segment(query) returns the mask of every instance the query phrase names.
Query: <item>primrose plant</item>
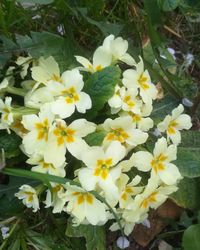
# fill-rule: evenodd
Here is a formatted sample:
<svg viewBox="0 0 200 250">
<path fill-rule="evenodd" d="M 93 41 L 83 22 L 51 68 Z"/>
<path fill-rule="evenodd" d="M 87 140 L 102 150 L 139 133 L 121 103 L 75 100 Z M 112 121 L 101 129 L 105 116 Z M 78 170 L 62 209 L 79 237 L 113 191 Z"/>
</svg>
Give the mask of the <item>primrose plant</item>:
<svg viewBox="0 0 200 250">
<path fill-rule="evenodd" d="M 150 75 L 143 62 L 141 57 L 136 61 L 128 52 L 128 42 L 120 37 L 110 35 L 104 40 L 102 45 L 95 50 L 91 61 L 81 56 L 75 56 L 77 62 L 77 67 L 61 72 L 57 63 L 52 56 L 35 59 L 30 56 L 17 58 L 16 64 L 21 70 L 20 74 L 22 79 L 21 88 L 15 88 L 15 80 L 13 76 L 5 77 L 0 84 L 1 97 L 0 104 L 1 119 L 0 129 L 5 129 L 10 133 L 14 130 L 22 139 L 21 150 L 28 158 L 27 162 L 30 166 L 31 171 L 60 177 L 63 181 L 65 177 L 74 176 L 70 183 L 66 179 L 66 183 L 50 182 L 41 189 L 41 185 L 32 187 L 24 184 L 15 195 L 22 200 L 23 204 L 35 212 L 43 206 L 52 208 L 53 213 L 67 212 L 72 218 L 74 225 L 84 224 L 103 225 L 109 220 L 118 219 L 111 225 L 110 230 L 114 231 L 122 227 L 126 236 L 131 233 L 136 223 L 142 223 L 147 219 L 149 210 L 158 208 L 170 195 L 177 190 L 177 184 L 182 177 L 177 166 L 173 163 L 177 156 L 177 147 L 181 140 L 181 130 L 190 129 L 192 125 L 190 117 L 183 113 L 183 108 L 181 104 L 156 125 L 161 136 L 156 139 L 154 147 L 147 147 L 148 139 L 152 134 L 155 122 L 150 118 L 153 108 L 153 103 L 157 98 L 158 92 L 156 86 L 152 83 Z M 17 101 L 6 95 L 10 93 L 21 96 L 24 101 L 24 106 L 19 106 Z M 148 148 L 152 148 L 149 153 Z"/>
</svg>

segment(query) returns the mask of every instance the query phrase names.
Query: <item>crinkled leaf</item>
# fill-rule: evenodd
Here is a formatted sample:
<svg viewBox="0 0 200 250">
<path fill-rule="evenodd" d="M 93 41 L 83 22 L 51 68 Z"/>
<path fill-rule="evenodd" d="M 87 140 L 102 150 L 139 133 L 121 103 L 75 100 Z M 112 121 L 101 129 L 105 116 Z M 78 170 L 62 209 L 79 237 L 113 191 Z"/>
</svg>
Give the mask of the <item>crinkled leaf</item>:
<svg viewBox="0 0 200 250">
<path fill-rule="evenodd" d="M 199 191 L 200 187 L 200 180 L 199 178 L 195 178 L 191 179 L 184 177 L 186 178 L 182 179 L 178 185 L 179 188 L 177 192 L 171 195 L 171 197 L 179 206 L 190 209 L 199 209 L 200 207 Z"/>
<path fill-rule="evenodd" d="M 14 51 L 19 48 L 18 47 L 12 40 L 2 35 L 1 37 L 0 35 L 0 41 L 2 44 L 0 46 L 0 68 L 2 68 L 11 57 L 12 55 L 12 50 L 14 53 Z"/>
<path fill-rule="evenodd" d="M 30 55 L 34 57 L 45 56 L 45 57 L 49 56 L 53 56 L 58 62 L 61 68 L 66 70 L 66 67 L 75 62 L 74 58 L 74 54 L 78 53 L 77 52 L 75 48 L 76 48 L 76 44 L 72 43 L 72 41 L 68 39 L 66 39 L 58 35 L 43 31 L 44 32 L 31 32 L 31 37 L 27 36 L 16 35 L 16 39 L 18 44 L 21 49 L 27 51 Z"/>
<path fill-rule="evenodd" d="M 181 133 L 182 135 L 182 142 L 178 148 L 178 151 L 176 163 L 182 175 L 189 178 L 200 177 L 200 135 L 199 131 L 185 131 Z"/>
<path fill-rule="evenodd" d="M 152 113 L 151 112 L 151 117 L 154 119 L 161 120 L 167 115 L 168 115 L 170 110 L 172 110 L 176 107 L 177 107 L 179 103 L 178 103 L 177 99 L 172 96 L 168 94 L 166 95 L 165 95 L 163 99 L 159 100 L 154 102 L 153 107 L 154 107 Z"/>
<path fill-rule="evenodd" d="M 24 206 L 20 200 L 14 197 L 11 197 L 14 199 L 10 200 L 9 200 L 7 196 L 2 196 L 0 199 L 0 205 L 1 203 L 0 210 L 0 217 L 8 216 L 12 216 L 23 211 Z"/>
<path fill-rule="evenodd" d="M 182 245 L 184 249 L 185 250 L 199 250 L 200 248 L 200 242 L 199 238 L 200 234 L 200 224 L 195 224 L 197 225 L 193 225 L 186 229 L 183 235 Z"/>
<path fill-rule="evenodd" d="M 120 74 L 121 73 L 119 68 L 115 66 L 110 66 L 100 71 L 96 72 L 89 77 L 85 84 L 84 91 L 89 94 L 90 97 L 92 101 L 92 109 L 87 112 L 87 115 L 92 118 L 96 116 L 98 111 L 102 109 L 107 101 L 113 96 L 115 87 L 118 82 L 119 82 Z"/>
<path fill-rule="evenodd" d="M 9 158 L 14 157 L 20 154 L 20 151 L 19 146 L 21 143 L 21 138 L 14 133 L 8 134 L 8 133 L 4 131 L 0 131 L 0 153 L 2 148 L 4 149 L 6 158 Z"/>
<path fill-rule="evenodd" d="M 86 246 L 87 250 L 104 250 L 106 249 L 105 246 L 106 245 L 105 240 L 105 230 L 103 226 L 82 225 L 78 226 L 74 226 L 70 223 L 68 223 L 66 231 L 66 235 L 69 237 L 84 237 L 86 240 Z"/>
</svg>

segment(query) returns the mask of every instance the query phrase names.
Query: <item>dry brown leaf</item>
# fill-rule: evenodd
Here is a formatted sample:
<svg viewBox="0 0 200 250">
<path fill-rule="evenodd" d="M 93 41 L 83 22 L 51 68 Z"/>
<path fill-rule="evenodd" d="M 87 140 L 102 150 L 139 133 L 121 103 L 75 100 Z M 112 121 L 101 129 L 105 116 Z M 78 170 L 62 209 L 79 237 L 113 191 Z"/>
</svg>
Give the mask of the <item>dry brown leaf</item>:
<svg viewBox="0 0 200 250">
<path fill-rule="evenodd" d="M 173 202 L 170 200 L 168 200 L 156 210 L 152 210 L 149 215 L 150 227 L 149 229 L 145 226 L 141 224 L 136 225 L 133 232 L 131 236 L 132 236 L 137 243 L 142 246 L 145 247 L 153 240 L 155 236 L 159 234 L 167 225 L 167 219 L 175 219 L 179 218 L 182 212 L 182 209 Z"/>
</svg>

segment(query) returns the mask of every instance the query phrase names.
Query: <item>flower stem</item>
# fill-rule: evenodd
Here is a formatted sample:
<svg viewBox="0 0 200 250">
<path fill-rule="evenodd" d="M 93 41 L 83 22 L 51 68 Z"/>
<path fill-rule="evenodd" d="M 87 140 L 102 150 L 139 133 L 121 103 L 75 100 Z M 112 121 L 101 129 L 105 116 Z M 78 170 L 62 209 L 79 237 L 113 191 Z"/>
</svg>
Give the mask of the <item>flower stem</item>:
<svg viewBox="0 0 200 250">
<path fill-rule="evenodd" d="M 24 97 L 26 95 L 26 91 L 21 88 L 11 87 L 13 86 L 9 86 L 6 88 L 6 92 L 9 92 L 7 93 L 18 95 Z"/>
</svg>

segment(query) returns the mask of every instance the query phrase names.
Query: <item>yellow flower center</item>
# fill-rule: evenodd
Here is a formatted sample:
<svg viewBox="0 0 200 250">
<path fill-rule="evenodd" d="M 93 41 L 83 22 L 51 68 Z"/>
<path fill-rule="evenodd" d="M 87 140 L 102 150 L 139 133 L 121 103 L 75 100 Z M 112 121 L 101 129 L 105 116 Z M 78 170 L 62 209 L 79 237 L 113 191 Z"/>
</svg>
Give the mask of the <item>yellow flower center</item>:
<svg viewBox="0 0 200 250">
<path fill-rule="evenodd" d="M 154 160 L 151 161 L 151 165 L 152 167 L 156 173 L 159 171 L 161 171 L 165 169 L 165 167 L 164 163 L 167 158 L 167 156 L 163 154 L 160 154 L 160 155 L 152 159 Z"/>
<path fill-rule="evenodd" d="M 49 168 L 55 169 L 54 165 L 50 163 L 47 163 L 42 160 L 39 162 L 43 169 L 51 169 Z"/>
<path fill-rule="evenodd" d="M 56 193 L 60 191 L 63 187 L 61 184 L 58 184 L 52 188 L 53 193 Z"/>
<path fill-rule="evenodd" d="M 128 196 L 129 196 L 134 193 L 133 188 L 128 186 L 124 189 L 124 190 L 121 196 L 121 199 L 126 200 L 127 200 Z"/>
<path fill-rule="evenodd" d="M 145 75 L 144 77 L 144 74 L 143 74 L 139 77 L 138 82 L 142 89 L 146 90 L 150 88 L 149 87 L 148 82 L 147 84 L 148 79 Z"/>
<path fill-rule="evenodd" d="M 60 125 L 62 124 L 57 124 L 56 130 L 55 128 L 53 132 L 53 133 L 57 138 L 57 143 L 59 147 L 61 145 L 65 143 L 63 142 L 71 143 L 75 141 L 74 134 L 75 134 L 75 130 L 72 130 L 72 129 L 65 126 Z"/>
<path fill-rule="evenodd" d="M 66 89 L 61 92 L 61 94 L 65 96 L 66 97 L 65 100 L 67 104 L 69 104 L 79 101 L 79 95 L 77 93 L 76 89 L 73 87 L 68 88 L 70 89 Z"/>
<path fill-rule="evenodd" d="M 33 197 L 34 193 L 32 192 L 26 191 L 23 193 L 27 195 L 27 201 L 31 203 L 33 201 Z"/>
<path fill-rule="evenodd" d="M 101 65 L 97 65 L 95 68 L 96 71 L 101 71 L 102 70 L 102 66 Z"/>
<path fill-rule="evenodd" d="M 97 160 L 96 167 L 94 172 L 94 176 L 100 176 L 104 181 L 107 177 L 109 172 L 109 170 L 112 165 L 112 158 L 107 158 L 109 159 L 103 160 L 101 159 Z"/>
<path fill-rule="evenodd" d="M 36 129 L 38 130 L 37 139 L 40 140 L 44 139 L 46 142 L 48 139 L 48 134 L 49 126 L 49 122 L 47 118 L 45 119 L 44 120 L 44 121 L 40 123 L 36 123 L 35 126 Z"/>
<path fill-rule="evenodd" d="M 52 188 L 53 193 L 56 193 L 60 191 L 63 187 L 61 184 L 58 184 Z"/>
<path fill-rule="evenodd" d="M 135 104 L 131 98 L 131 96 L 129 95 L 127 96 L 125 96 L 123 100 L 130 108 L 132 108 L 136 105 Z"/>
<path fill-rule="evenodd" d="M 8 121 L 8 117 L 11 110 L 8 110 L 10 109 L 6 107 L 2 109 L 2 112 L 5 112 L 2 114 L 2 118 L 4 121 Z"/>
<path fill-rule="evenodd" d="M 129 114 L 132 118 L 135 123 L 136 121 L 136 123 L 141 121 L 142 117 L 140 115 L 132 113 L 133 112 L 129 112 Z"/>
<path fill-rule="evenodd" d="M 141 208 L 145 208 L 145 209 L 149 207 L 150 203 L 155 203 L 157 201 L 156 197 L 158 193 L 157 192 L 153 192 L 153 193 L 141 202 L 140 207 Z"/>
<path fill-rule="evenodd" d="M 169 134 L 175 134 L 176 132 L 176 126 L 179 124 L 174 120 L 172 120 L 169 124 L 167 131 Z"/>
<path fill-rule="evenodd" d="M 54 73 L 50 79 L 51 80 L 61 83 L 62 83 L 62 81 L 61 77 L 55 74 Z"/>
<path fill-rule="evenodd" d="M 126 141 L 125 140 L 129 138 L 129 135 L 121 128 L 116 128 L 118 129 L 113 129 L 112 131 L 107 134 L 106 139 L 110 141 L 115 140 L 117 140 L 122 143 Z"/>
<path fill-rule="evenodd" d="M 21 124 L 21 120 L 17 119 L 18 120 L 15 120 L 12 126 L 14 129 L 18 130 L 24 134 L 27 134 L 28 132 L 29 131 L 25 128 L 24 127 L 22 123 Z"/>
<path fill-rule="evenodd" d="M 77 201 L 78 205 L 79 205 L 85 202 L 91 205 L 93 204 L 93 197 L 92 195 L 88 193 L 75 192 L 71 195 L 77 196 Z"/>
</svg>

